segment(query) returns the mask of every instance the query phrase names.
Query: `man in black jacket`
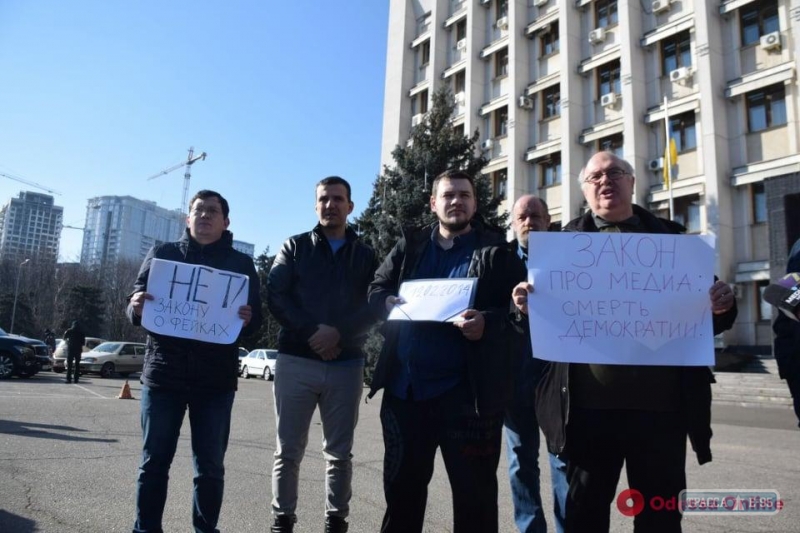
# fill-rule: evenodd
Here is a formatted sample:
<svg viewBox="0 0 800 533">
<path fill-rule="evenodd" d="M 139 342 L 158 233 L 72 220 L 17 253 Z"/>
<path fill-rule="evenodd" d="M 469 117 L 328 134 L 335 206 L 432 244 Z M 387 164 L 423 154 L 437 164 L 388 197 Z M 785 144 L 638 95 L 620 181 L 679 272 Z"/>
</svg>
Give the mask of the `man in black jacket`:
<svg viewBox="0 0 800 533">
<path fill-rule="evenodd" d="M 149 332 L 141 383 L 141 418 L 143 433 L 143 452 L 137 481 L 135 533 L 153 533 L 162 531 L 162 517 L 167 495 L 169 469 L 176 450 L 184 414 L 188 408 L 195 470 L 194 484 L 193 525 L 196 532 L 215 533 L 223 497 L 224 479 L 224 458 L 230 432 L 231 412 L 238 381 L 238 349 L 236 343 L 223 345 Z M 186 232 L 181 240 L 155 246 L 149 252 L 141 266 L 126 312 L 134 325 L 140 325 L 144 302 L 154 298 L 146 291 L 152 258 L 205 266 L 249 276 L 248 304 L 240 307 L 237 314 L 243 321 L 242 335 L 248 335 L 258 330 L 262 321 L 259 281 L 252 258 L 232 248 L 232 234 L 227 230 L 229 209 L 227 201 L 218 192 L 201 190 L 190 200 Z"/>
<path fill-rule="evenodd" d="M 706 367 L 685 367 L 551 363 L 537 391 L 537 415 L 551 452 L 567 451 L 569 488 L 566 510 L 566 533 L 604 532 L 609 529 L 609 514 L 624 461 L 630 488 L 643 495 L 644 507 L 634 518 L 634 532 L 681 532 L 681 514 L 677 508 L 654 510 L 648 505 L 653 497 L 677 500 L 680 492 L 686 488 L 685 463 L 687 434 L 701 464 L 711 460 L 710 441 L 711 371 Z M 582 189 L 591 211 L 567 224 L 564 231 L 583 232 L 680 233 L 683 226 L 659 218 L 632 203 L 634 178 L 632 165 L 609 152 L 599 152 L 592 157 L 578 176 Z M 729 285 L 717 280 L 709 290 L 715 335 L 730 328 L 736 316 L 735 299 Z M 527 312 L 527 294 L 534 289 L 526 283 L 514 288 L 514 300 L 521 311 Z"/>
<path fill-rule="evenodd" d="M 72 322 L 71 327 L 65 331 L 63 338 L 67 345 L 67 366 L 66 383 L 71 383 L 74 374 L 74 382 L 78 384 L 80 375 L 80 364 L 83 348 L 85 344 L 85 334 L 77 320 Z"/>
<path fill-rule="evenodd" d="M 496 533 L 498 526 L 496 471 L 500 454 L 503 413 L 511 394 L 512 334 L 509 319 L 509 296 L 519 261 L 505 242 L 504 233 L 487 227 L 475 217 L 477 202 L 472 177 L 462 172 L 447 171 L 434 179 L 430 206 L 439 221 L 422 229 L 406 232 L 379 268 L 369 294 L 370 305 L 385 318 L 394 305 L 403 302 L 397 296 L 400 285 L 406 280 L 438 278 L 478 278 L 473 308 L 465 310 L 456 323 L 389 321 L 384 326 L 385 342 L 374 373 L 370 396 L 385 387 L 381 412 L 385 448 L 384 465 L 384 488 L 387 506 L 381 531 L 389 533 L 421 533 L 427 501 L 427 487 L 433 473 L 436 448 L 440 448 L 450 481 L 453 497 L 454 533 Z"/>
<path fill-rule="evenodd" d="M 773 330 L 775 334 L 774 350 L 780 377 L 786 381 L 793 399 L 795 413 L 800 422 L 800 322 L 792 319 L 782 311 L 778 311 L 777 317 L 773 325 Z M 787 273 L 795 273 L 800 272 L 800 238 L 794 244 L 790 251 L 787 266 Z"/>
<path fill-rule="evenodd" d="M 374 275 L 377 262 L 374 251 L 359 240 L 355 232 L 347 226 L 347 217 L 353 210 L 350 185 L 346 180 L 336 176 L 323 179 L 316 186 L 316 211 L 319 223 L 312 231 L 291 237 L 285 242 L 276 258 L 268 277 L 268 304 L 271 312 L 281 324 L 274 387 L 277 439 L 272 478 L 273 533 L 291 533 L 296 517 L 300 463 L 304 455 L 312 415 L 318 405 L 323 428 L 326 481 L 325 533 L 342 533 L 347 532 L 352 472 L 351 453 L 363 387 L 364 343 L 369 329 L 375 320 L 367 304 L 367 288 Z"/>
</svg>

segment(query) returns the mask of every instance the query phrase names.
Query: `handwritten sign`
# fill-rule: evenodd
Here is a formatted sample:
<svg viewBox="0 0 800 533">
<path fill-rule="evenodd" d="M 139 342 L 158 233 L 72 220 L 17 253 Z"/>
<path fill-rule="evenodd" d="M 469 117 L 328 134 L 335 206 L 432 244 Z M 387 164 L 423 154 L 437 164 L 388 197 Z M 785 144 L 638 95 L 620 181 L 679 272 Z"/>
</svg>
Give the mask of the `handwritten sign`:
<svg viewBox="0 0 800 533">
<path fill-rule="evenodd" d="M 247 304 L 248 297 L 249 279 L 247 275 L 202 266 L 157 259 L 152 259 L 146 291 L 155 298 L 145 301 L 142 316 L 142 326 L 149 331 L 176 337 L 192 339 L 219 344 L 232 344 L 238 337 L 244 321 L 237 316 L 239 307 Z"/>
<path fill-rule="evenodd" d="M 430 321 L 439 322 L 454 322 L 460 320 L 459 314 L 471 307 L 474 300 L 474 294 L 477 283 L 477 278 L 448 278 L 444 279 L 426 279 L 405 281 L 400 286 L 398 295 L 406 302 L 395 306 L 388 316 L 388 320 Z"/>
<path fill-rule="evenodd" d="M 528 279 L 536 288 L 528 299 L 533 352 L 538 358 L 555 361 L 589 363 L 688 366 L 714 365 L 712 316 L 708 291 L 714 282 L 714 236 L 598 233 L 529 233 Z"/>
</svg>

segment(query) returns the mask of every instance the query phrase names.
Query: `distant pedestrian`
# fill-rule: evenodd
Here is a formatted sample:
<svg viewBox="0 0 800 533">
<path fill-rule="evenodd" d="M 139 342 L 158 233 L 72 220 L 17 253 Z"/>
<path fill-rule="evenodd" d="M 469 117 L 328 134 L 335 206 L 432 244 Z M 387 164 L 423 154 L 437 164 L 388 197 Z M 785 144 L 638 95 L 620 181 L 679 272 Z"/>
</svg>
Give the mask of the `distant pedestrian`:
<svg viewBox="0 0 800 533">
<path fill-rule="evenodd" d="M 55 335 L 53 331 L 47 328 L 44 333 L 44 341 L 46 345 L 47 345 L 49 349 L 50 355 L 53 355 L 56 347 L 55 339 Z"/>
<path fill-rule="evenodd" d="M 66 330 L 63 336 L 64 340 L 67 344 L 67 368 L 66 383 L 71 383 L 74 370 L 74 382 L 77 383 L 79 382 L 80 371 L 79 366 L 83 349 L 86 339 L 85 334 L 77 320 L 74 320 L 70 328 Z"/>
</svg>

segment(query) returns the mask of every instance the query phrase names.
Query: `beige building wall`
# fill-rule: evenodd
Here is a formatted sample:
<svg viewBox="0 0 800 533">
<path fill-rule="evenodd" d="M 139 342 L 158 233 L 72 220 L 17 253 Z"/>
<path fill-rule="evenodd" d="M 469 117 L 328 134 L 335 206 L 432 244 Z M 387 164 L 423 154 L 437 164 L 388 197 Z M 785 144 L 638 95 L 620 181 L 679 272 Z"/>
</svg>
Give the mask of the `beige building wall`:
<svg viewBox="0 0 800 533">
<path fill-rule="evenodd" d="M 534 192 L 548 202 L 553 220 L 564 224 L 580 214 L 584 201 L 576 177 L 589 155 L 600 149 L 612 149 L 630 161 L 636 170 L 635 202 L 667 217 L 670 194 L 661 181 L 666 114 L 680 151 L 673 178 L 674 216 L 693 232 L 709 232 L 717 235 L 717 273 L 735 286 L 740 310 L 736 326 L 724 339 L 727 344 L 770 345 L 770 311 L 759 304 L 759 294 L 769 278 L 770 239 L 764 188 L 765 179 L 800 172 L 797 61 L 800 44 L 800 5 L 788 0 L 423 0 L 391 0 L 388 45 L 382 152 L 382 164 L 392 165 L 391 150 L 408 139 L 413 125 L 423 117 L 435 89 L 447 84 L 456 95 L 457 109 L 452 124 L 469 134 L 479 129 L 482 149 L 490 161 L 484 172 L 493 180 L 495 194 L 504 195 L 505 210 L 521 195 Z"/>
</svg>

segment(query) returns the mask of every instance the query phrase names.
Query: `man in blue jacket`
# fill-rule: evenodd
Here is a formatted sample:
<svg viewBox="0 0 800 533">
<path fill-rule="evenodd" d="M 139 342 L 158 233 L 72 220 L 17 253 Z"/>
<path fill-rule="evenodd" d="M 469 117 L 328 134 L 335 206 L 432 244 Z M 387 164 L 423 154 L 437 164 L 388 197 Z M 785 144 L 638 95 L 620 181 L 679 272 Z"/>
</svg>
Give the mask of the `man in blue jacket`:
<svg viewBox="0 0 800 533">
<path fill-rule="evenodd" d="M 323 455 L 326 461 L 325 533 L 343 533 L 347 532 L 352 473 L 351 453 L 363 385 L 364 352 L 362 348 L 374 319 L 367 304 L 367 288 L 373 277 L 377 263 L 374 250 L 361 242 L 355 232 L 347 226 L 347 217 L 354 208 L 349 182 L 334 175 L 316 184 L 316 212 L 319 222 L 312 231 L 291 237 L 283 245 L 268 275 L 268 307 L 281 325 L 274 383 L 277 440 L 272 477 L 272 533 L 292 533 L 296 519 L 300 464 L 304 454 L 313 412 L 319 407 L 324 439 Z"/>
<path fill-rule="evenodd" d="M 167 496 L 169 469 L 176 450 L 184 414 L 188 408 L 195 470 L 194 484 L 193 523 L 195 533 L 215 533 L 223 498 L 224 480 L 224 459 L 230 431 L 231 412 L 238 381 L 238 349 L 236 343 L 225 345 L 174 337 L 149 331 L 142 375 L 141 420 L 143 432 L 143 452 L 137 480 L 135 533 L 162 532 L 162 518 Z M 239 308 L 239 317 L 244 321 L 242 335 L 248 335 L 258 330 L 262 321 L 259 280 L 251 257 L 232 248 L 233 235 L 227 230 L 230 222 L 228 203 L 219 193 L 202 189 L 190 201 L 186 232 L 180 240 L 155 246 L 149 252 L 141 266 L 126 312 L 134 325 L 140 325 L 144 301 L 154 299 L 147 291 L 150 264 L 154 258 L 210 267 L 247 275 L 249 279 L 248 303 Z"/>
</svg>

